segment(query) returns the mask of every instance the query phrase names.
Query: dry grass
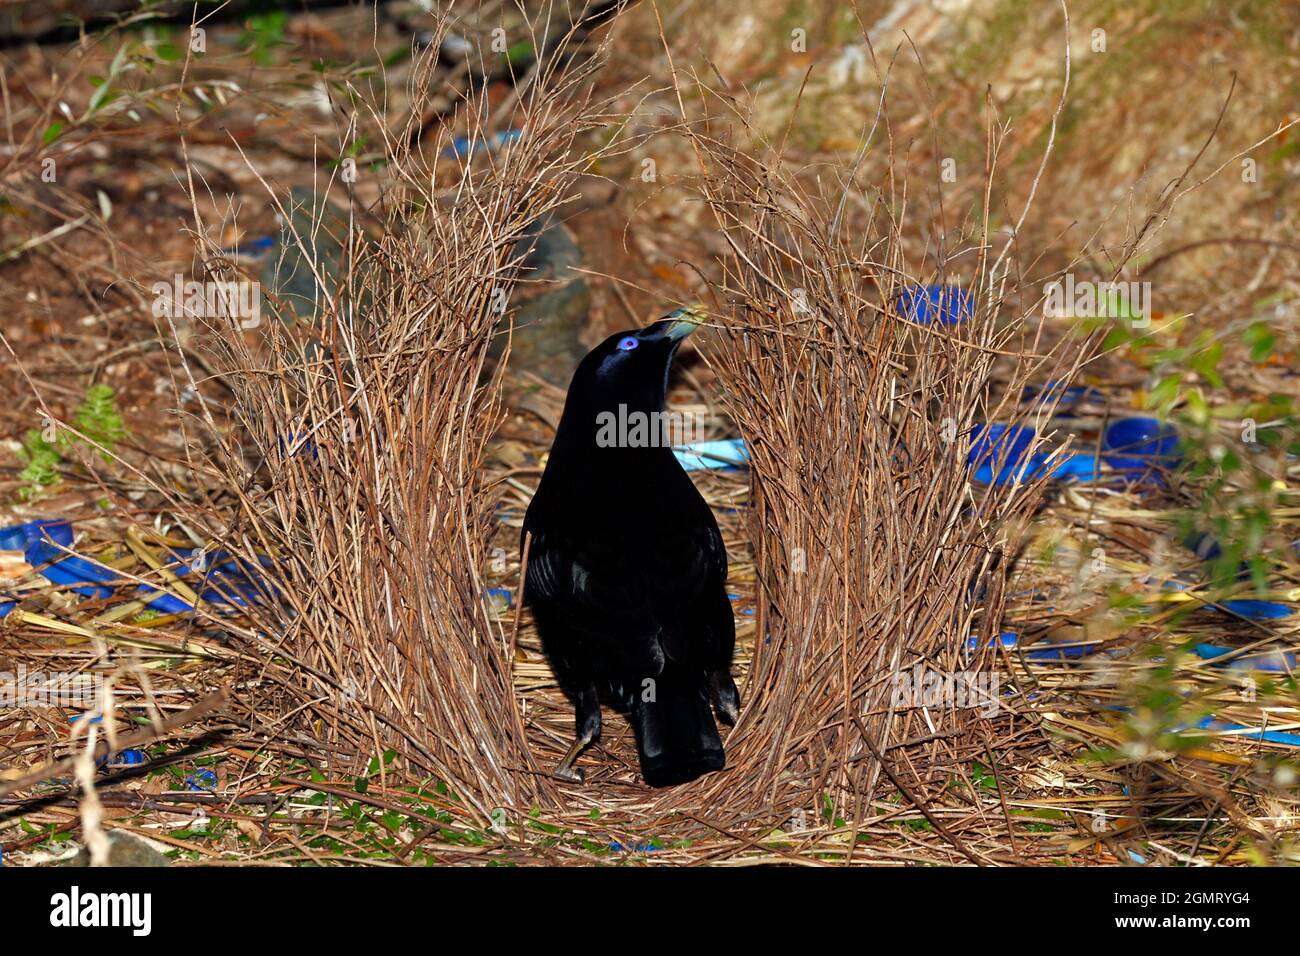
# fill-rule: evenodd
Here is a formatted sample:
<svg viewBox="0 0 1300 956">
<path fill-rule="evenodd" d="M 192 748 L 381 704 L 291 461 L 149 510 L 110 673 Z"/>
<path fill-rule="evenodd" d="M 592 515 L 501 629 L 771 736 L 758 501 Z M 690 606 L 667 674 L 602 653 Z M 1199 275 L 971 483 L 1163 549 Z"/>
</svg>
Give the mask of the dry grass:
<svg viewBox="0 0 1300 956">
<path fill-rule="evenodd" d="M 209 328 L 221 376 L 233 393 L 232 416 L 249 444 L 238 449 L 214 444 L 217 491 L 206 514 L 217 517 L 233 492 L 239 510 L 208 538 L 253 566 L 262 554 L 276 562 L 268 577 L 286 602 L 267 601 L 253 625 L 272 640 L 249 644 L 249 652 L 274 663 L 274 726 L 294 726 L 355 757 L 326 763 L 332 771 L 355 770 L 375 754 L 396 748 L 409 771 L 435 777 L 461 796 L 481 827 L 499 806 L 518 814 L 548 790 L 532 759 L 510 682 L 510 638 L 485 604 L 485 536 L 494 503 L 482 468 L 487 442 L 500 423 L 499 386 L 502 369 L 487 358 L 528 243 L 521 241 L 527 226 L 566 199 L 566 186 L 591 159 L 574 148 L 575 138 L 600 119 L 590 83 L 595 61 L 561 72 L 562 45 L 523 81 L 515 120 L 525 134 L 487 163 L 440 161 L 453 127 L 423 141 L 416 132 L 438 73 L 436 53 L 427 51 L 411 75 L 412 103 L 405 127 L 389 133 L 385 146 L 392 183 L 369 213 L 379 221 L 379 241 L 369 246 L 359 227 L 343 238 L 347 261 L 335 280 L 316 254 L 314 236 L 294 236 L 323 289 L 314 321 L 289 325 L 271 320 L 259 342 L 251 346 L 230 321 Z M 487 102 L 470 94 L 458 108 L 461 129 L 475 141 L 489 136 Z M 251 695 L 246 706 L 252 726 L 266 724 L 263 698 Z M 222 278 L 218 248 L 204 256 Z"/>
</svg>

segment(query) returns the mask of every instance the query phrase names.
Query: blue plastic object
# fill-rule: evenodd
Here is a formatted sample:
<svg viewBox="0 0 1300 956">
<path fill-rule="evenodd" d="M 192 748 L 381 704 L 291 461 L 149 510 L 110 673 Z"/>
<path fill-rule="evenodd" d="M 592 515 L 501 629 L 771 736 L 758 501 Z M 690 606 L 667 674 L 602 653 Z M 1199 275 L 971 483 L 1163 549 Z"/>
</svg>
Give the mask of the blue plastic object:
<svg viewBox="0 0 1300 956">
<path fill-rule="evenodd" d="M 625 845 L 617 841 L 609 843 L 609 850 L 616 852 L 624 852 L 649 853 L 658 852 L 661 848 L 652 843 L 629 844 Z"/>
<path fill-rule="evenodd" d="M 729 439 L 689 443 L 673 448 L 673 453 L 685 471 L 706 470 L 733 470 L 749 462 L 749 454 L 743 438 Z"/>
<path fill-rule="evenodd" d="M 47 540 L 69 547 L 73 540 L 73 532 L 70 522 L 60 519 L 39 519 L 6 528 L 0 531 L 0 550 L 28 550 L 34 543 Z M 16 607 L 17 602 L 13 600 L 0 601 L 0 619 L 4 618 Z"/>
<path fill-rule="evenodd" d="M 1130 474 L 1140 475 L 1152 469 L 1168 469 L 1174 467 L 1182 457 L 1177 434 L 1172 425 L 1153 418 L 1143 417 L 1132 417 L 1118 420 L 1108 426 L 1102 438 L 1102 451 L 1104 460 L 1114 470 Z"/>
<path fill-rule="evenodd" d="M 171 562 L 168 569 L 182 578 L 199 572 L 204 587 L 198 592 L 203 601 L 211 604 L 244 607 L 262 597 L 262 589 L 273 594 L 276 590 L 259 575 L 250 576 L 242 571 L 239 565 L 228 552 L 219 550 L 208 554 L 203 562 L 203 571 L 197 571 L 195 558 L 200 552 L 199 548 L 188 551 L 177 551 L 184 560 Z M 156 594 L 160 595 L 148 604 L 150 608 L 166 614 L 193 612 L 194 608 L 187 602 L 150 585 L 140 585 L 136 592 L 141 595 Z M 265 568 L 274 565 L 269 556 L 259 556 L 259 561 Z"/>
<path fill-rule="evenodd" d="M 1098 464 L 1094 455 L 1079 453 L 1059 456 L 1049 465 L 1050 451 L 1044 451 L 1029 455 L 1028 450 L 1035 437 L 1035 430 L 1027 426 L 987 423 L 976 426 L 972 433 L 973 442 L 968 457 L 968 464 L 975 466 L 973 477 L 979 483 L 1001 485 L 1014 480 L 1029 481 L 1048 475 L 1055 479 L 1078 478 L 1095 479 L 1098 472 Z"/>
<path fill-rule="evenodd" d="M 115 582 L 121 578 L 118 572 L 99 563 L 76 555 L 70 555 L 53 544 L 39 540 L 32 543 L 25 554 L 25 561 L 34 567 L 49 564 L 39 572 L 53 583 L 64 585 L 78 585 L 72 588 L 76 593 L 89 597 L 107 598 L 112 595 L 113 589 L 98 582 Z"/>
<path fill-rule="evenodd" d="M 1016 477 L 1023 477 L 1030 463 L 1027 459 L 1029 448 L 1035 436 L 1034 429 L 1024 426 L 1008 425 L 997 423 L 977 424 L 972 434 L 972 446 L 968 455 L 968 463 L 976 466 L 975 479 L 985 484 L 994 483 L 1001 484 Z"/>
<path fill-rule="evenodd" d="M 1025 401 L 1045 403 L 1055 400 L 1057 411 L 1074 409 L 1079 405 L 1087 402 L 1100 404 L 1105 398 L 1099 390 L 1091 386 L 1066 386 L 1064 382 L 1050 381 L 1042 385 L 1030 384 L 1025 386 L 1021 397 Z"/>
<path fill-rule="evenodd" d="M 1094 652 L 1101 644 L 1093 643 L 1062 646 L 1046 644 L 1031 645 L 1031 649 L 1025 651 L 1025 657 L 1030 660 L 1039 661 L 1057 660 L 1084 657 Z M 1003 647 L 1010 649 L 1018 646 L 1018 635 L 1014 632 L 1003 632 L 997 637 Z M 978 645 L 978 637 L 968 638 L 966 647 L 968 652 L 974 652 Z"/>
<path fill-rule="evenodd" d="M 740 613 L 744 616 L 754 616 L 756 611 L 752 608 L 743 608 Z M 741 599 L 740 595 L 728 592 L 728 600 L 733 603 L 737 602 Z"/>
<path fill-rule="evenodd" d="M 1285 618 L 1292 614 L 1293 610 L 1287 605 L 1276 602 L 1253 599 L 1233 599 L 1218 602 L 1226 609 L 1247 618 L 1254 620 L 1273 620 Z"/>
<path fill-rule="evenodd" d="M 1300 735 L 1289 733 L 1273 731 L 1265 731 L 1239 724 L 1220 721 L 1211 715 L 1200 720 L 1196 726 L 1200 729 L 1227 732 L 1248 731 L 1244 733 L 1234 733 L 1233 736 L 1278 744 L 1300 747 Z"/>
<path fill-rule="evenodd" d="M 989 640 L 990 644 L 996 641 L 1000 642 L 1004 647 L 1010 648 L 1016 646 L 1018 639 L 1018 635 L 1014 632 L 1004 632 Z M 978 637 L 973 636 L 967 639 L 966 648 L 968 652 L 975 652 L 978 648 Z"/>
<path fill-rule="evenodd" d="M 518 140 L 522 135 L 522 131 L 518 129 L 511 129 L 495 133 L 486 138 L 465 136 L 456 138 L 450 146 L 443 149 L 440 155 L 446 158 L 465 158 L 485 152 L 493 152 Z"/>
<path fill-rule="evenodd" d="M 1292 652 L 1266 651 L 1249 654 L 1223 663 L 1231 669 L 1280 673 L 1295 673 L 1296 657 Z M 1232 653 L 1235 649 L 1211 644 L 1200 644 L 1195 647 L 1195 652 L 1201 659 L 1213 662 L 1219 658 Z"/>
<path fill-rule="evenodd" d="M 295 456 L 301 453 L 309 454 L 313 461 L 319 460 L 319 451 L 314 441 L 309 438 L 304 438 L 300 442 L 292 431 L 277 440 L 277 448 L 281 455 Z"/>
<path fill-rule="evenodd" d="M 1125 418 L 1111 424 L 1103 435 L 1101 460 L 1092 453 L 1073 453 L 1057 458 L 1054 464 L 1049 465 L 1050 450 L 1029 455 L 1028 450 L 1035 436 L 1035 430 L 1029 426 L 988 423 L 977 425 L 972 434 L 972 445 L 967 462 L 975 467 L 973 478 L 979 483 L 1001 485 L 1013 480 L 1030 481 L 1047 475 L 1055 480 L 1072 479 L 1096 482 L 1101 476 L 1101 461 L 1131 479 L 1146 474 L 1155 468 L 1172 468 L 1181 458 L 1177 435 L 1172 426 L 1149 418 Z"/>
<path fill-rule="evenodd" d="M 109 758 L 107 762 L 109 766 L 134 766 L 141 765 L 147 762 L 147 756 L 143 750 L 137 749 L 130 749 L 119 753 Z"/>
<path fill-rule="evenodd" d="M 238 261 L 257 261 L 265 257 L 267 253 L 275 247 L 280 237 L 273 234 L 268 234 L 247 241 L 242 244 L 222 249 L 225 255 Z"/>
<path fill-rule="evenodd" d="M 932 324 L 936 322 L 942 325 L 951 326 L 961 324 L 974 315 L 976 306 L 974 294 L 960 286 L 934 284 L 906 289 L 899 295 L 896 305 L 899 315 L 921 324 Z"/>
<path fill-rule="evenodd" d="M 210 791 L 215 790 L 218 782 L 216 774 L 210 769 L 203 768 L 196 771 L 185 778 L 185 784 L 191 791 Z"/>
<path fill-rule="evenodd" d="M 0 550 L 24 550 L 34 543 L 47 539 L 65 546 L 71 546 L 73 539 L 73 532 L 70 522 L 60 519 L 41 519 L 16 525 L 0 530 Z"/>
<path fill-rule="evenodd" d="M 1204 610 L 1226 610 L 1252 620 L 1274 620 L 1289 617 L 1294 610 L 1288 605 L 1277 602 L 1255 599 L 1229 599 L 1205 605 Z M 1192 586 L 1189 582 L 1179 580 L 1172 580 L 1164 582 L 1163 589 L 1183 591 Z"/>
</svg>

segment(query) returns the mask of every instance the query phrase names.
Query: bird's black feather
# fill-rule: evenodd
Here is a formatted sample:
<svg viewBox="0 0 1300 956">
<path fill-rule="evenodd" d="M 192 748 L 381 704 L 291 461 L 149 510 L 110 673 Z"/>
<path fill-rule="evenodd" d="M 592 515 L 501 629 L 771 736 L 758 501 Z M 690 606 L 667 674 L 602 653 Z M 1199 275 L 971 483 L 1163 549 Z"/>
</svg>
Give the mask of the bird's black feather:
<svg viewBox="0 0 1300 956">
<path fill-rule="evenodd" d="M 577 708 L 578 740 L 599 733 L 599 712 L 589 712 L 597 699 L 627 714 L 636 731 L 643 776 L 652 786 L 678 783 L 722 767 L 725 758 L 709 704 L 734 723 L 738 701 L 729 671 L 734 645 L 734 620 L 726 591 L 727 555 L 711 510 L 658 433 L 642 435 L 656 444 L 634 447 L 599 442 L 601 413 L 628 416 L 663 412 L 667 375 L 685 322 L 670 318 L 644 330 L 614 335 L 586 357 L 575 374 L 544 474 L 523 523 L 528 549 L 525 593 L 556 677 Z"/>
</svg>

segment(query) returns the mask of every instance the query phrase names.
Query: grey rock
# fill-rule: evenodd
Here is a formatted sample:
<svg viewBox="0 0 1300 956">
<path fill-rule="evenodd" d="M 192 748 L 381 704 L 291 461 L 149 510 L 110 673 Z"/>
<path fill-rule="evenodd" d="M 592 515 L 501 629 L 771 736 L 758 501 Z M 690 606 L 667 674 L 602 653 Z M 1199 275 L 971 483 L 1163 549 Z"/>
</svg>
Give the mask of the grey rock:
<svg viewBox="0 0 1300 956">
<path fill-rule="evenodd" d="M 263 307 L 277 316 L 287 325 L 296 320 L 311 323 L 317 318 L 318 284 L 311 263 L 327 283 L 337 278 L 342 270 L 345 243 L 349 228 L 348 215 L 331 202 L 307 189 L 294 187 L 285 206 L 293 228 L 285 224 L 265 259 L 260 278 L 264 298 Z M 308 251 L 306 255 L 294 235 L 295 230 Z M 272 293 L 279 303 L 273 303 L 266 293 Z"/>
<path fill-rule="evenodd" d="M 108 833 L 110 847 L 109 852 L 108 865 L 116 867 L 165 867 L 171 864 L 170 860 L 146 842 L 131 834 L 120 830 L 113 830 Z M 88 847 L 82 847 L 76 855 L 61 865 L 75 867 L 90 867 L 90 855 Z"/>
<path fill-rule="evenodd" d="M 580 338 L 587 325 L 591 301 L 589 285 L 574 269 L 583 263 L 582 251 L 563 224 L 551 214 L 532 223 L 519 243 L 527 252 L 520 269 L 521 283 L 516 287 L 519 303 L 513 317 L 514 330 L 509 361 L 512 368 L 529 371 L 560 387 L 567 385 L 575 368 L 587 351 Z M 502 320 L 492 353 L 499 357 L 503 351 L 510 322 L 508 317 Z"/>
</svg>

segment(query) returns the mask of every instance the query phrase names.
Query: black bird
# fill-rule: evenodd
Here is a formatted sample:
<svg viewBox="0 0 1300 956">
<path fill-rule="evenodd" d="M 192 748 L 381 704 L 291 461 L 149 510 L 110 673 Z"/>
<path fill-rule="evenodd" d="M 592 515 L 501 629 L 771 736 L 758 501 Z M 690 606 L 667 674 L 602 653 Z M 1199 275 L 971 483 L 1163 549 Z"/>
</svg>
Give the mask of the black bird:
<svg viewBox="0 0 1300 956">
<path fill-rule="evenodd" d="M 734 619 L 726 590 L 727 556 L 711 510 L 672 453 L 661 426 L 670 365 L 681 341 L 698 326 L 689 310 L 678 310 L 650 327 L 612 335 L 583 359 L 574 375 L 545 471 L 524 520 L 521 548 L 527 543 L 526 595 L 555 675 L 575 707 L 576 740 L 554 772 L 563 780 L 582 781 L 573 761 L 600 735 L 602 702 L 625 714 L 634 728 L 643 776 L 648 785 L 662 787 L 685 782 L 724 767 L 724 751 L 710 707 L 730 726 L 738 718 L 739 696 L 730 671 L 735 638 Z"/>
</svg>

